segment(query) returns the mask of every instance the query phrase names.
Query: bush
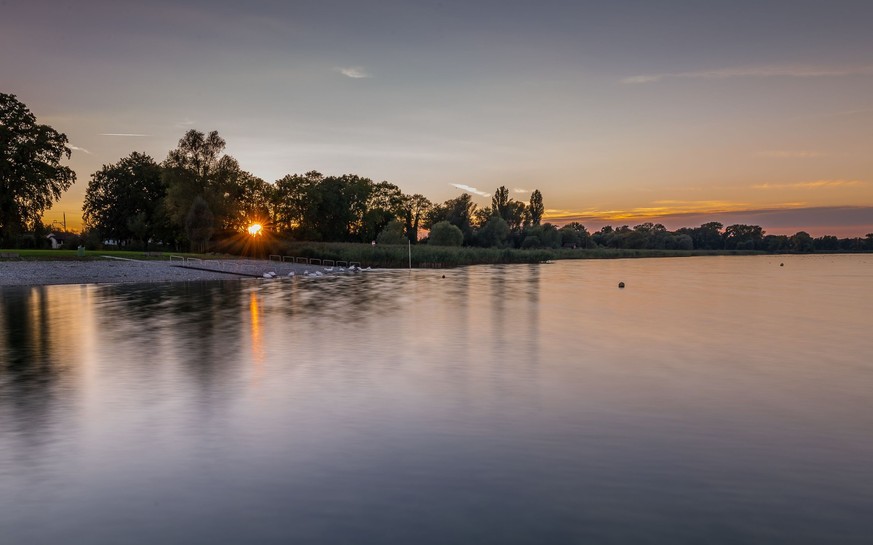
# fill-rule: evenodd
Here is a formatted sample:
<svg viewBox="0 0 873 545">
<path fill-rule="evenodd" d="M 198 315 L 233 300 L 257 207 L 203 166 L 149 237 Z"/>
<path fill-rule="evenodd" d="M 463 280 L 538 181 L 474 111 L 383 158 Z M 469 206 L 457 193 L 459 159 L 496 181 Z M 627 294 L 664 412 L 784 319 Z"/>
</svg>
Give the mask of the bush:
<svg viewBox="0 0 873 545">
<path fill-rule="evenodd" d="M 428 244 L 440 246 L 461 246 L 464 238 L 463 233 L 457 226 L 453 225 L 447 221 L 440 221 L 431 227 Z"/>
<path fill-rule="evenodd" d="M 522 244 L 522 248 L 525 249 L 538 248 L 542 247 L 542 243 L 539 237 L 535 235 L 529 235 L 525 237 L 525 238 Z"/>
<path fill-rule="evenodd" d="M 92 251 L 101 250 L 102 248 L 102 241 L 100 233 L 95 229 L 90 229 L 83 232 L 82 237 L 84 244 L 86 250 Z"/>
<path fill-rule="evenodd" d="M 399 220 L 391 220 L 379 234 L 377 237 L 377 244 L 407 244 L 407 239 L 404 234 L 404 226 Z"/>
</svg>

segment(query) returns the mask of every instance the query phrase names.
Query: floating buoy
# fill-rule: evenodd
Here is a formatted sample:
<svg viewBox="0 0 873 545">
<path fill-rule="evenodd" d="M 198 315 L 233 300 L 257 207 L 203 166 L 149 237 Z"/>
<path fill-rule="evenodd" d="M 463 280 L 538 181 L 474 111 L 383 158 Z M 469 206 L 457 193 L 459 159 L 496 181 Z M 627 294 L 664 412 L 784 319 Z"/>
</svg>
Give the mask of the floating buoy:
<svg viewBox="0 0 873 545">
<path fill-rule="evenodd" d="M 780 267 L 784 266 L 784 263 L 780 263 Z"/>
<path fill-rule="evenodd" d="M 623 282 L 619 282 L 618 286 L 619 288 L 623 288 L 625 287 L 625 283 Z"/>
<path fill-rule="evenodd" d="M 443 273 L 442 278 L 445 278 L 445 276 Z"/>
</svg>

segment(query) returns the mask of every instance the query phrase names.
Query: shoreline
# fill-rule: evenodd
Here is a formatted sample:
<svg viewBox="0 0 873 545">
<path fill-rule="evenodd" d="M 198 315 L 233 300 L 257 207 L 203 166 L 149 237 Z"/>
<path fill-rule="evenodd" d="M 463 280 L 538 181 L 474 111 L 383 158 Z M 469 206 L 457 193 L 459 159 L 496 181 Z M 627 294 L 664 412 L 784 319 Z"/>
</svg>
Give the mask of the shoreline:
<svg viewBox="0 0 873 545">
<path fill-rule="evenodd" d="M 287 277 L 290 272 L 302 277 L 306 271 L 313 272 L 317 270 L 324 275 L 342 274 L 338 271 L 324 272 L 324 267 L 290 263 L 282 263 L 260 260 L 208 261 L 202 269 L 188 264 L 181 266 L 169 261 L 155 261 L 110 258 L 95 260 L 40 260 L 0 261 L 0 287 L 13 286 L 30 286 L 141 283 L 152 283 L 254 279 L 263 278 L 263 273 L 276 272 L 276 278 Z"/>
</svg>

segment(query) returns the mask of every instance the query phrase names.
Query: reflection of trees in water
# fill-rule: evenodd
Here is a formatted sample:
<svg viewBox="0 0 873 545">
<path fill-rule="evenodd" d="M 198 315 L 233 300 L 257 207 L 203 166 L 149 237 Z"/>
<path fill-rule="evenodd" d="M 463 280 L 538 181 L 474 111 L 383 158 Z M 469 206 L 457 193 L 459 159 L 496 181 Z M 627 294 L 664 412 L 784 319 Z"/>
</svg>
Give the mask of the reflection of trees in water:
<svg viewBox="0 0 873 545">
<path fill-rule="evenodd" d="M 488 296 L 480 303 L 489 309 L 488 323 L 490 327 L 482 332 L 487 336 L 491 343 L 492 385 L 500 395 L 513 395 L 512 389 L 518 385 L 516 370 L 523 369 L 525 373 L 532 373 L 539 365 L 539 300 L 540 264 L 518 265 L 496 266 L 487 269 Z"/>
<path fill-rule="evenodd" d="M 49 440 L 45 430 L 57 424 L 54 419 L 64 414 L 57 409 L 62 393 L 62 376 L 70 370 L 58 360 L 57 347 L 52 347 L 51 327 L 64 327 L 63 315 L 53 322 L 55 316 L 50 310 L 50 301 L 45 287 L 29 287 L 25 288 L 7 288 L 0 291 L 0 313 L 2 317 L 2 329 L 0 333 L 0 435 L 10 434 L 23 440 L 25 449 L 36 447 Z"/>
<path fill-rule="evenodd" d="M 300 318 L 313 317 L 342 318 L 348 321 L 372 319 L 380 313 L 396 311 L 398 303 L 398 283 L 403 284 L 396 271 L 352 276 L 323 277 L 316 279 L 301 278 L 291 282 L 285 281 L 269 283 L 264 290 L 271 306 L 280 306 L 285 314 Z"/>
<path fill-rule="evenodd" d="M 540 278 L 542 265 L 528 265 L 525 274 L 525 281 L 523 282 L 526 298 L 526 312 L 522 321 L 526 335 L 525 350 L 528 363 L 532 366 L 538 366 L 540 353 L 540 337 L 541 333 L 540 328 Z"/>
<path fill-rule="evenodd" d="M 244 320 L 248 311 L 248 302 L 245 285 L 237 281 L 225 282 L 201 282 L 140 285 L 117 285 L 102 287 L 96 291 L 100 334 L 104 341 L 113 344 L 116 350 L 132 355 L 127 360 L 136 363 L 144 373 L 152 367 L 177 362 L 197 377 L 202 386 L 209 386 L 226 378 L 227 373 L 237 366 L 240 355 L 241 336 L 245 333 Z"/>
</svg>

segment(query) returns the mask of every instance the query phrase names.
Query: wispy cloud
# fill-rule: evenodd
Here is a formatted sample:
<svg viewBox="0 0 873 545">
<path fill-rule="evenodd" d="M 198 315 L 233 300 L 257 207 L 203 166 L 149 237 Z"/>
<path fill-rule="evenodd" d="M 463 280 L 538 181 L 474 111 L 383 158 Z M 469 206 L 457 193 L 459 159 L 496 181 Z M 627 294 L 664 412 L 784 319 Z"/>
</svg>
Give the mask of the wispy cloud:
<svg viewBox="0 0 873 545">
<path fill-rule="evenodd" d="M 151 136 L 147 134 L 135 133 L 98 133 L 99 136 L 122 137 L 146 137 Z"/>
<path fill-rule="evenodd" d="M 713 214 L 746 211 L 754 207 L 750 203 L 746 202 L 711 200 L 658 200 L 652 202 L 650 206 L 621 209 L 601 209 L 593 208 L 577 210 L 549 209 L 545 210 L 544 215 L 545 219 L 561 222 L 568 221 L 577 221 L 624 222 L 641 221 L 670 216 L 679 216 L 701 214 Z M 771 208 L 792 208 L 806 205 L 806 203 L 781 203 Z"/>
<path fill-rule="evenodd" d="M 817 158 L 826 156 L 827 154 L 820 152 L 796 150 L 768 150 L 755 153 L 755 156 L 769 158 L 783 159 L 798 158 Z"/>
<path fill-rule="evenodd" d="M 71 144 L 67 144 L 67 148 L 68 147 L 73 150 L 82 152 L 89 155 L 93 155 L 93 153 L 86 149 Z"/>
<path fill-rule="evenodd" d="M 181 121 L 180 121 L 175 124 L 175 128 L 185 128 L 193 126 L 195 123 L 195 121 L 190 119 L 191 118 L 187 118 Z"/>
<path fill-rule="evenodd" d="M 816 181 L 789 183 L 764 183 L 751 186 L 754 189 L 762 190 L 781 189 L 817 189 L 843 187 L 854 187 L 868 185 L 869 182 L 858 180 L 817 180 Z"/>
<path fill-rule="evenodd" d="M 519 188 L 515 188 L 511 191 L 516 194 L 524 194 L 531 193 L 532 191 L 527 189 Z"/>
<path fill-rule="evenodd" d="M 355 79 L 370 78 L 372 77 L 364 68 L 359 66 L 353 67 L 338 67 L 335 69 L 343 75 Z"/>
<path fill-rule="evenodd" d="M 786 65 L 779 66 L 743 67 L 696 71 L 637 75 L 625 78 L 621 82 L 627 84 L 643 84 L 661 81 L 667 79 L 681 78 L 688 79 L 712 79 L 782 77 L 804 78 L 827 77 L 841 77 L 859 75 L 873 75 L 873 65 L 869 65 L 849 67 L 828 67 L 801 65 Z"/>
<path fill-rule="evenodd" d="M 449 185 L 451 185 L 466 192 L 478 195 L 484 197 L 489 197 L 492 195 L 487 192 L 478 190 L 477 188 L 468 185 L 462 184 L 457 184 L 453 183 Z"/>
<path fill-rule="evenodd" d="M 574 221 L 582 222 L 591 230 L 596 230 L 605 225 L 633 225 L 649 221 L 663 223 L 669 229 L 694 226 L 710 221 L 718 221 L 726 225 L 737 223 L 760 225 L 770 234 L 792 234 L 803 229 L 817 237 L 826 234 L 841 236 L 860 236 L 873 231 L 873 207 L 865 206 L 810 207 L 807 203 L 777 203 L 771 206 L 739 208 L 735 210 L 713 211 L 703 209 L 693 212 L 660 214 L 656 216 L 629 216 L 626 211 L 603 211 L 591 210 L 581 211 L 574 215 L 572 210 L 547 210 L 543 218 L 560 225 Z M 559 211 L 560 215 L 549 215 Z"/>
</svg>

